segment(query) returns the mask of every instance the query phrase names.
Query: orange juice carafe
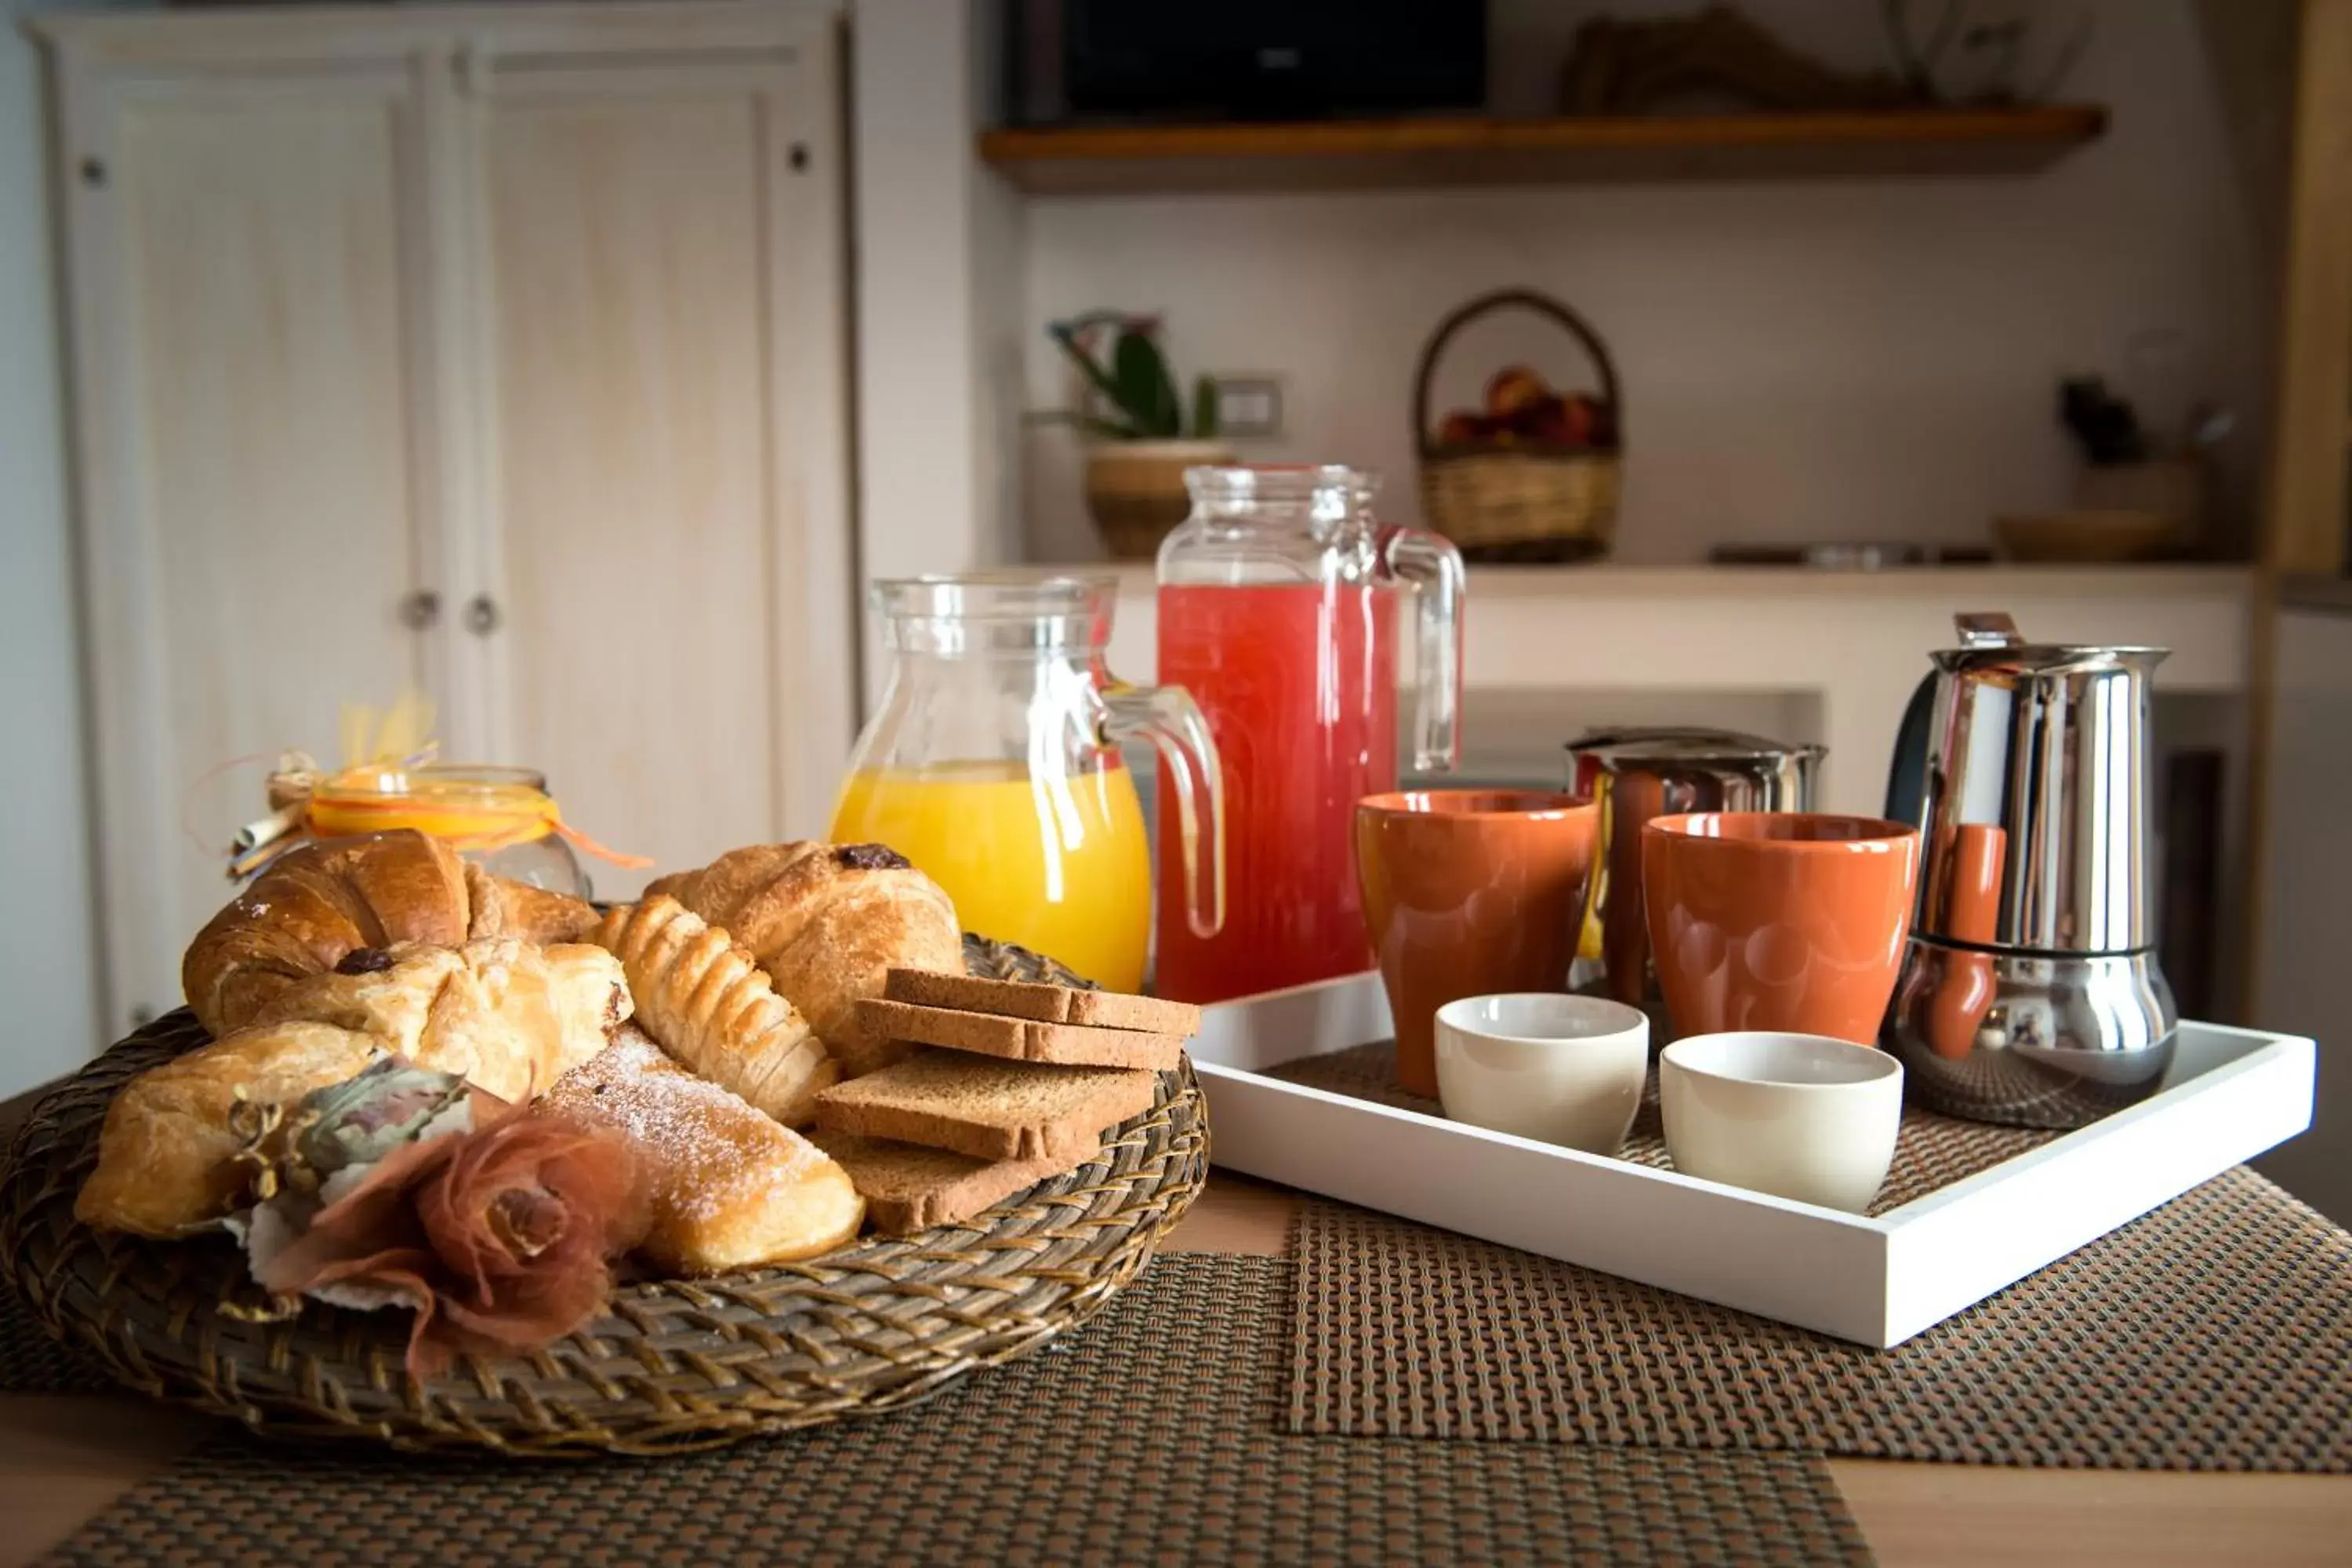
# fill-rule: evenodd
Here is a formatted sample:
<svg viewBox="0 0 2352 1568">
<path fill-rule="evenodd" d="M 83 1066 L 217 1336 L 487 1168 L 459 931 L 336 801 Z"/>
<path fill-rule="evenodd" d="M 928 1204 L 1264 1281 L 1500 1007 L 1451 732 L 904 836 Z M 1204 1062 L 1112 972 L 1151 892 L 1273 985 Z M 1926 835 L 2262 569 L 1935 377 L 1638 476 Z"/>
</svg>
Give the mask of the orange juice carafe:
<svg viewBox="0 0 2352 1568">
<path fill-rule="evenodd" d="M 1154 744 L 1170 794 L 1175 849 L 1161 874 L 1181 880 L 1174 907 L 1187 929 L 1213 934 L 1223 920 L 1221 768 L 1204 722 L 1181 689 L 1127 687 L 1104 664 L 1116 589 L 1114 579 L 977 574 L 878 582 L 873 593 L 891 664 L 880 708 L 859 739 L 832 822 L 835 841 L 887 844 L 933 878 L 954 900 L 964 929 L 1034 950 L 1111 989 L 1140 990 L 1150 949 L 1153 905 L 1150 844 L 1137 792 L 1118 750 L 1123 740 Z"/>
</svg>

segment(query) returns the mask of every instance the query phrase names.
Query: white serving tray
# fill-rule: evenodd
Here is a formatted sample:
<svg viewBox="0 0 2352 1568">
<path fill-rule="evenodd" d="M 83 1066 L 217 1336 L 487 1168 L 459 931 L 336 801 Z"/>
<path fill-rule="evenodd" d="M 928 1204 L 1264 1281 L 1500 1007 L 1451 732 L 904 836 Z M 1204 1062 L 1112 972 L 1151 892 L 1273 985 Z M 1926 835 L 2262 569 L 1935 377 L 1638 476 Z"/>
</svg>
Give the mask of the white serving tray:
<svg viewBox="0 0 2352 1568">
<path fill-rule="evenodd" d="M 1208 1098 L 1213 1164 L 1881 1348 L 1895 1345 L 2200 1184 L 2302 1131 L 2311 1123 L 2315 1053 L 2311 1039 L 2184 1022 L 2163 1088 L 2147 1100 L 1881 1215 L 1865 1217 L 1455 1123 L 1263 1076 L 1266 1068 L 1388 1037 L 1390 1016 L 1377 975 L 1365 974 L 1209 1007 L 1191 1051 Z"/>
</svg>

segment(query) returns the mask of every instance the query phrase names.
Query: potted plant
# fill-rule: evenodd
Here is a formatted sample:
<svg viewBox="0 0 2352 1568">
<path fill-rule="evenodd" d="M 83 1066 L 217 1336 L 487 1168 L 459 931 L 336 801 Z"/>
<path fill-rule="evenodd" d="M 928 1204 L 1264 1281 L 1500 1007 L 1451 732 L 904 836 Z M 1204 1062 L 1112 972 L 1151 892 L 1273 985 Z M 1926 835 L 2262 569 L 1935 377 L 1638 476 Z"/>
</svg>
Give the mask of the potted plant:
<svg viewBox="0 0 2352 1568">
<path fill-rule="evenodd" d="M 1182 474 L 1189 467 L 1234 461 L 1234 453 L 1216 439 L 1215 386 L 1205 375 L 1195 380 L 1187 425 L 1185 405 L 1159 341 L 1159 320 L 1097 310 L 1048 326 L 1048 333 L 1081 374 L 1090 393 L 1089 406 L 1041 416 L 1075 426 L 1090 437 L 1085 481 L 1088 512 L 1116 559 L 1149 559 L 1191 509 Z M 1107 340 L 1107 356 L 1097 351 Z"/>
</svg>

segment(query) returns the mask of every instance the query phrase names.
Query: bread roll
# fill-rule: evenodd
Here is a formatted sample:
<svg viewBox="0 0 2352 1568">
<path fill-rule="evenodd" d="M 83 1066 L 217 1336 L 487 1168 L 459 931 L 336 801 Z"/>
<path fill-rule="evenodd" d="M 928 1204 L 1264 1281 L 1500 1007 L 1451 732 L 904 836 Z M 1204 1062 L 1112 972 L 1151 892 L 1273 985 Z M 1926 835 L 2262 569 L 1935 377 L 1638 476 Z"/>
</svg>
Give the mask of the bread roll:
<svg viewBox="0 0 2352 1568">
<path fill-rule="evenodd" d="M 700 919 L 724 929 L 750 952 L 778 990 L 807 1016 L 845 1077 L 857 1077 L 905 1057 L 910 1047 L 866 1033 L 856 1017 L 857 1002 L 882 996 L 890 967 L 963 971 L 961 929 L 952 902 L 938 885 L 887 847 L 801 841 L 736 849 L 699 870 L 657 879 L 646 891 L 669 895 Z"/>
<path fill-rule="evenodd" d="M 593 933 L 595 941 L 619 957 L 645 1030 L 684 1066 L 730 1090 L 786 1126 L 803 1125 L 813 1120 L 815 1095 L 838 1079 L 839 1071 L 801 1013 L 775 992 L 750 955 L 724 931 L 700 920 L 667 896 L 649 896 L 639 904 L 614 909 Z"/>
<path fill-rule="evenodd" d="M 628 1026 L 607 1051 L 560 1080 L 541 1102 L 538 1110 L 610 1129 L 625 1138 L 638 1157 L 640 1179 L 647 1183 L 653 1221 L 639 1254 L 665 1274 L 705 1274 L 820 1256 L 854 1238 L 863 1220 L 864 1204 L 843 1167 L 803 1138 L 733 1094 L 671 1062 L 636 1026 Z"/>
<path fill-rule="evenodd" d="M 184 957 L 183 983 L 187 1003 L 216 1039 L 251 1022 L 265 1003 L 294 982 L 330 971 L 353 950 L 416 943 L 453 947 L 473 937 L 506 936 L 534 942 L 577 941 L 595 921 L 595 913 L 584 901 L 502 879 L 466 864 L 445 842 L 406 829 L 303 846 L 277 859 L 199 932 Z"/>
<path fill-rule="evenodd" d="M 257 1103 L 292 1103 L 312 1090 L 352 1078 L 388 1054 L 377 1038 L 360 1031 L 314 1022 L 290 1022 L 242 1031 L 151 1069 L 125 1085 L 110 1106 L 100 1132 L 99 1163 L 78 1195 L 75 1213 L 81 1222 L 103 1228 L 165 1237 L 230 1213 L 244 1202 L 247 1173 L 232 1162 L 243 1143 L 228 1124 L 239 1094 Z"/>
<path fill-rule="evenodd" d="M 599 1054 L 634 1008 L 619 962 L 604 949 L 587 943 L 537 947 L 506 938 L 469 942 L 461 948 L 399 947 L 384 954 L 359 949 L 343 964 L 357 973 L 331 973 L 290 984 L 259 1010 L 256 1024 L 297 1020 L 323 1022 L 373 1035 L 382 1046 L 430 1069 L 457 1074 L 509 1103 L 543 1091 L 565 1072 Z"/>
</svg>

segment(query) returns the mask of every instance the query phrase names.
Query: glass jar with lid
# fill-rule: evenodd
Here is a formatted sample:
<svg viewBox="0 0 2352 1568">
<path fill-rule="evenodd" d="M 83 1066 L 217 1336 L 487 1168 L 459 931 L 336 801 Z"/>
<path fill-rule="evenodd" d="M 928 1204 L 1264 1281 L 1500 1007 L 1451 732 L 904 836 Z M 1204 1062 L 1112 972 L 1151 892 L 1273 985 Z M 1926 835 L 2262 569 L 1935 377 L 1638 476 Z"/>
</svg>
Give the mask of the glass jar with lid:
<svg viewBox="0 0 2352 1568">
<path fill-rule="evenodd" d="M 404 828 L 415 829 L 442 839 L 466 858 L 501 876 L 582 899 L 590 897 L 590 881 L 564 836 L 561 817 L 544 774 L 520 767 L 436 763 L 422 765 L 371 764 L 352 768 L 311 785 L 305 813 L 307 829 L 313 837 L 324 838 Z"/>
</svg>

